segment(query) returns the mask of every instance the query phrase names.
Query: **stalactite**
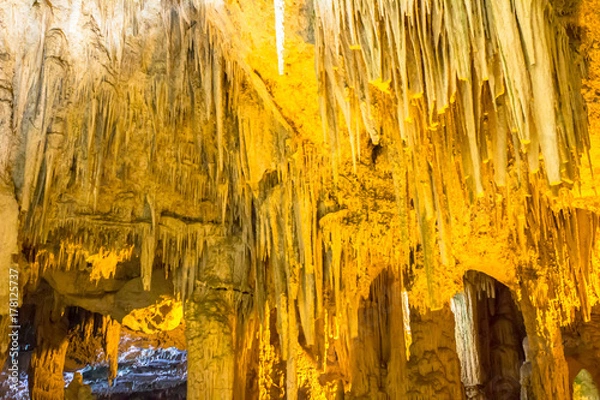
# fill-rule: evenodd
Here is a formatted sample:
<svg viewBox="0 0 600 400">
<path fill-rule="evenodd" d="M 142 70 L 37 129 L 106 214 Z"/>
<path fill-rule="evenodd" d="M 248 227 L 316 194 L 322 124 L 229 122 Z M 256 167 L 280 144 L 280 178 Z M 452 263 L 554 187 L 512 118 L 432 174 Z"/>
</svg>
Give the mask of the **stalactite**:
<svg viewBox="0 0 600 400">
<path fill-rule="evenodd" d="M 12 130 L 13 122 L 13 85 L 12 80 L 14 73 L 14 62 L 9 54 L 3 51 L 0 55 L 2 59 L 0 63 L 0 157 L 0 176 L 4 185 L 9 181 L 15 154 L 16 140 L 15 134 Z"/>
<path fill-rule="evenodd" d="M 118 353 L 121 334 L 121 324 L 117 321 L 105 315 L 102 322 L 102 332 L 105 355 L 109 365 L 108 372 L 108 379 L 109 385 L 112 385 L 114 380 L 118 374 Z"/>
<path fill-rule="evenodd" d="M 140 261 L 141 274 L 144 290 L 149 291 L 151 284 L 152 272 L 154 264 L 154 259 L 156 251 L 156 231 L 157 219 L 154 201 L 147 199 L 147 203 L 150 209 L 152 223 L 150 229 L 146 228 L 142 234 L 142 239 Z"/>
<path fill-rule="evenodd" d="M 0 274 L 6 278 L 14 277 L 18 267 L 14 255 L 18 253 L 18 222 L 19 210 L 14 191 L 14 185 L 11 180 L 12 166 L 14 162 L 16 142 L 16 137 L 12 130 L 13 122 L 13 87 L 12 83 L 13 63 L 9 55 L 0 49 L 0 185 L 0 232 L 0 240 L 3 244 L 0 249 Z M 10 301 L 10 287 L 8 283 L 0 287 L 0 314 L 4 326 L 8 320 Z M 4 348 L 5 338 L 0 342 Z M 12 274 L 10 268 L 14 269 Z"/>
<path fill-rule="evenodd" d="M 467 398 L 480 398 L 475 396 L 478 390 L 478 386 L 482 385 L 481 372 L 481 365 L 479 361 L 479 348 L 477 338 L 477 330 L 475 324 L 475 319 L 472 300 L 473 292 L 465 287 L 465 291 L 454 296 L 451 301 L 451 309 L 454 315 L 455 323 L 455 332 L 457 353 L 461 364 L 461 379 L 465 387 L 467 394 Z"/>
<path fill-rule="evenodd" d="M 258 385 L 260 389 L 259 395 L 259 399 L 269 399 L 270 397 L 271 388 L 275 385 L 280 387 L 284 386 L 282 382 L 273 382 L 274 366 L 277 362 L 277 355 L 274 348 L 271 343 L 270 318 L 270 314 L 267 303 L 266 307 L 265 316 L 260 327 L 259 336 L 259 368 Z"/>
</svg>

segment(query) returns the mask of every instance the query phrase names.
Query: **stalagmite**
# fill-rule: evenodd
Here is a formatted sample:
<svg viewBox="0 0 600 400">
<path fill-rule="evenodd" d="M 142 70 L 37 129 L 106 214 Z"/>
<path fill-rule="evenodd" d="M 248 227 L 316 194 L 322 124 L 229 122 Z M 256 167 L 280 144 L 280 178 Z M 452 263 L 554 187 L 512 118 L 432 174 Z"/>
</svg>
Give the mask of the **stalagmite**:
<svg viewBox="0 0 600 400">
<path fill-rule="evenodd" d="M 597 387 L 594 382 L 593 378 L 587 370 L 583 369 L 577 374 L 573 387 L 573 400 L 584 400 L 582 399 L 596 400 L 600 399 L 600 393 Z"/>
<path fill-rule="evenodd" d="M 65 400 L 90 400 L 94 399 L 92 392 L 90 387 L 83 384 L 83 378 L 81 373 L 77 372 L 71 382 L 65 390 Z"/>
<path fill-rule="evenodd" d="M 259 368 L 258 385 L 260 389 L 260 393 L 258 395 L 261 400 L 271 398 L 273 391 L 279 389 L 283 389 L 285 383 L 276 381 L 274 376 L 276 372 L 274 369 L 278 359 L 276 350 L 271 343 L 271 335 L 275 333 L 270 330 L 270 311 L 267 304 L 264 319 L 259 332 Z"/>
<path fill-rule="evenodd" d="M 117 321 L 109 317 L 104 317 L 102 330 L 103 332 L 103 339 L 105 348 L 105 352 L 109 367 L 108 379 L 109 385 L 112 385 L 114 380 L 117 376 L 118 372 L 118 349 L 121 336 L 121 324 Z"/>
<path fill-rule="evenodd" d="M 520 383 L 521 387 L 520 396 L 520 400 L 529 400 L 533 395 L 533 391 L 531 379 L 532 369 L 531 360 L 529 359 L 530 351 L 529 344 L 527 336 L 523 341 L 523 348 L 525 355 L 525 360 L 523 364 L 520 369 Z"/>
<path fill-rule="evenodd" d="M 188 361 L 190 368 L 188 374 L 188 388 L 187 392 L 190 399 L 203 399 L 232 398 L 233 388 L 234 352 L 231 322 L 227 318 L 223 321 L 219 321 L 230 312 L 226 299 L 222 299 L 214 293 L 206 293 L 200 297 L 192 296 L 186 307 L 186 319 L 187 323 L 186 334 L 189 351 Z"/>
<path fill-rule="evenodd" d="M 543 292 L 546 288 L 542 286 L 534 287 L 530 284 L 524 284 L 522 288 L 524 297 L 523 302 L 523 315 L 528 337 L 528 358 L 531 362 L 532 369 L 531 376 L 531 389 L 533 398 L 561 399 L 570 398 L 570 384 L 568 380 L 568 368 L 565 358 L 563 347 L 562 335 L 557 322 L 557 318 L 553 315 L 556 311 L 544 304 L 546 300 Z"/>
<path fill-rule="evenodd" d="M 68 321 L 60 307 L 50 295 L 39 304 L 35 314 L 36 324 L 36 347 L 31 359 L 31 364 L 29 370 L 29 382 L 31 398 L 37 400 L 59 400 L 64 398 L 64 389 L 65 385 L 63 375 L 65 356 L 68 345 L 67 337 Z"/>
<path fill-rule="evenodd" d="M 388 369 L 387 373 L 386 392 L 392 397 L 400 398 L 405 396 L 408 387 L 407 380 L 407 362 L 410 356 L 409 349 L 412 341 L 410 329 L 410 315 L 404 301 L 406 291 L 401 290 L 400 279 L 396 275 L 391 281 L 389 307 L 383 311 L 389 311 L 389 320 L 388 318 L 390 336 Z"/>
<path fill-rule="evenodd" d="M 401 300 L 403 315 L 403 329 L 405 340 L 406 355 L 407 359 L 410 357 L 410 352 L 409 350 L 412 343 L 412 334 L 410 324 L 410 307 L 408 295 L 407 291 L 403 290 L 401 296 Z"/>
</svg>

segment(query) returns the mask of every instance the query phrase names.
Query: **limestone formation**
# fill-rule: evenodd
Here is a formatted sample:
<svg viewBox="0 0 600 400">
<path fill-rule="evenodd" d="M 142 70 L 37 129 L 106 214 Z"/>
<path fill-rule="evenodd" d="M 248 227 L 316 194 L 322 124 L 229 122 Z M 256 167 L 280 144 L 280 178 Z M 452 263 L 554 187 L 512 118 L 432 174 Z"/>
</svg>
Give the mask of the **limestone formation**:
<svg viewBox="0 0 600 400">
<path fill-rule="evenodd" d="M 0 396 L 30 396 L 33 400 L 98 397 L 131 395 L 197 399 L 570 399 L 600 384 L 600 290 L 598 164 L 600 160 L 600 31 L 599 0 L 164 0 L 3 0 L 0 5 L 0 332 L 0 360 L 7 360 Z M 176 378 L 161 370 L 153 384 L 127 381 L 133 363 L 127 340 L 151 352 L 156 365 L 176 365 Z M 8 382 L 14 359 L 28 375 L 29 394 Z M 19 330 L 18 351 L 12 353 L 8 333 Z M 187 371 L 180 370 L 183 348 L 187 351 Z M 69 386 L 64 379 L 77 372 Z"/>
</svg>

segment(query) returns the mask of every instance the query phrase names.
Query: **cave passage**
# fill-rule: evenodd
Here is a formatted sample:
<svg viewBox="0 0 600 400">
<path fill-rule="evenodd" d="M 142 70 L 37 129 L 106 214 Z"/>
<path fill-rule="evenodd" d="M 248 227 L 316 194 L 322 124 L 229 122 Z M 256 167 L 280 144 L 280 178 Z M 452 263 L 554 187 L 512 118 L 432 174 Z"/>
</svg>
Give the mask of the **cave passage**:
<svg viewBox="0 0 600 400">
<path fill-rule="evenodd" d="M 36 398 L 29 393 L 33 380 L 48 379 L 48 367 L 58 363 L 64 366 L 56 372 L 54 377 L 64 386 L 64 400 L 110 400 L 132 399 L 157 400 L 164 399 L 177 400 L 186 398 L 187 372 L 187 352 L 181 327 L 169 332 L 163 332 L 148 334 L 124 328 L 116 332 L 107 331 L 103 325 L 104 318 L 100 314 L 91 313 L 76 307 L 70 307 L 65 311 L 68 321 L 65 338 L 68 345 L 61 357 L 48 357 L 44 359 L 47 365 L 39 365 L 30 363 L 43 351 L 45 344 L 44 340 L 38 343 L 35 336 L 35 326 L 28 321 L 23 327 L 24 336 L 20 338 L 19 363 L 21 371 L 18 391 L 11 390 L 9 378 L 11 365 L 7 362 L 0 373 L 0 399 L 13 400 L 27 400 Z M 116 365 L 111 362 L 112 355 L 107 355 L 107 344 L 114 340 L 117 345 L 118 353 Z M 29 321 L 34 322 L 35 307 L 30 304 L 18 310 L 24 315 L 31 317 Z M 111 366 L 116 367 L 116 374 L 112 377 Z"/>
<path fill-rule="evenodd" d="M 451 303 L 455 319 L 455 332 L 458 354 L 461 361 L 461 379 L 468 399 L 521 399 L 521 392 L 532 391 L 527 386 L 531 367 L 526 359 L 524 347 L 528 347 L 523 317 L 514 300 L 509 288 L 486 274 L 475 271 L 468 271 L 464 277 L 464 291 L 454 296 Z"/>
</svg>

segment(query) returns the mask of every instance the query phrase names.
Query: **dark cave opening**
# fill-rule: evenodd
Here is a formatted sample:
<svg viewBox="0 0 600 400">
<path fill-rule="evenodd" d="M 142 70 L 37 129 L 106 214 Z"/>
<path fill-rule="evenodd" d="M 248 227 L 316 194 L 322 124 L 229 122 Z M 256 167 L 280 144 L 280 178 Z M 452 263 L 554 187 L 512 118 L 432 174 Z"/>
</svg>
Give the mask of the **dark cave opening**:
<svg viewBox="0 0 600 400">
<path fill-rule="evenodd" d="M 462 378 L 467 398 L 520 399 L 522 392 L 528 391 L 527 387 L 531 369 L 524 350 L 527 346 L 526 332 L 522 314 L 517 305 L 509 288 L 492 277 L 477 271 L 467 271 L 464 276 L 464 291 L 455 296 L 452 301 L 452 308 L 455 314 L 457 347 L 461 360 Z"/>
<path fill-rule="evenodd" d="M 66 337 L 68 345 L 64 360 L 63 379 L 64 377 L 65 400 L 109 399 L 113 400 L 130 399 L 158 400 L 163 399 L 177 400 L 186 398 L 187 384 L 187 351 L 185 347 L 184 329 L 182 325 L 172 331 L 149 334 L 124 328 L 119 332 L 118 343 L 118 366 L 116 378 L 109 384 L 109 362 L 106 355 L 106 334 L 102 329 L 103 316 L 77 307 L 66 307 L 65 314 L 69 322 Z M 10 353 L 0 373 L 0 399 L 14 399 L 27 400 L 31 398 L 29 390 L 32 377 L 31 358 L 39 344 L 36 339 L 36 330 L 34 324 L 36 308 L 33 304 L 25 304 L 19 310 L 19 314 L 25 323 L 20 326 L 17 354 L 19 375 L 17 389 L 11 385 L 11 373 L 12 359 Z"/>
</svg>

